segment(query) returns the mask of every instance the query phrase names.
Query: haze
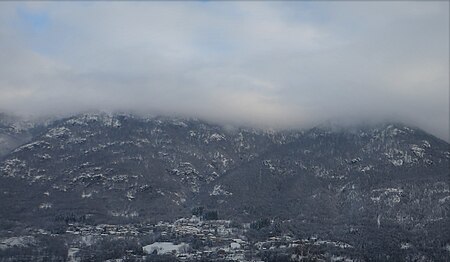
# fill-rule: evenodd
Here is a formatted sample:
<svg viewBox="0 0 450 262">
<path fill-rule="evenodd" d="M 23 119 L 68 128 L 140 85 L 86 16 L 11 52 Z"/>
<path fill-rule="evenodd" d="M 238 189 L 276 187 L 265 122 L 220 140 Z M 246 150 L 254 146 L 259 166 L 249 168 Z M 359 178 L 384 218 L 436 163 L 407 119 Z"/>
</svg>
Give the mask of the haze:
<svg viewBox="0 0 450 262">
<path fill-rule="evenodd" d="M 101 2 L 72 2 L 0 3 L 0 110 L 18 114 L 39 115 L 69 114 L 90 110 L 125 111 L 198 117 L 220 122 L 280 128 L 306 127 L 332 119 L 347 122 L 393 120 L 416 125 L 449 142 L 449 2 L 386 1 L 380 2 L 239 2 Z"/>
</svg>

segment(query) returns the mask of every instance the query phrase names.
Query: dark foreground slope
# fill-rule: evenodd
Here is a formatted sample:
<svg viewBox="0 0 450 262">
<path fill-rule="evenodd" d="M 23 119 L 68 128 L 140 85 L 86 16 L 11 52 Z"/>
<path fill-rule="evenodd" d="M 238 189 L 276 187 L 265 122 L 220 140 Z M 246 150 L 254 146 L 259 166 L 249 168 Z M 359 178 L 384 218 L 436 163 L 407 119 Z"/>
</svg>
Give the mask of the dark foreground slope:
<svg viewBox="0 0 450 262">
<path fill-rule="evenodd" d="M 264 234 L 274 234 L 273 225 L 280 225 L 277 230 L 304 237 L 316 236 L 350 243 L 364 259 L 383 254 L 380 259 L 400 257 L 408 253 L 420 254 L 431 260 L 449 260 L 450 235 L 449 144 L 418 129 L 396 124 L 342 128 L 320 127 L 305 131 L 273 132 L 249 129 L 230 129 L 196 120 L 185 120 L 169 118 L 143 118 L 130 115 L 84 114 L 53 122 L 33 133 L 28 142 L 13 149 L 5 147 L 0 167 L 0 220 L 3 231 L 30 227 L 63 232 L 69 223 L 82 223 L 95 225 L 101 223 L 129 223 L 154 222 L 190 216 L 193 209 L 202 208 L 206 211 L 217 211 L 219 218 L 228 219 L 241 223 L 271 220 L 272 228 L 259 230 L 254 237 Z"/>
</svg>

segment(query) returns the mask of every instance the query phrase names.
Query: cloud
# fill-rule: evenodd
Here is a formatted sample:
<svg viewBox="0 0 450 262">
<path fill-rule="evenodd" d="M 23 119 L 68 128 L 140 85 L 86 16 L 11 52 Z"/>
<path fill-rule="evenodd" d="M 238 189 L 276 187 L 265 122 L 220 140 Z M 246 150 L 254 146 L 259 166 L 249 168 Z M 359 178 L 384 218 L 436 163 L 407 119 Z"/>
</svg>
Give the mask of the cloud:
<svg viewBox="0 0 450 262">
<path fill-rule="evenodd" d="M 336 118 L 352 121 L 391 119 L 416 125 L 449 141 L 449 25 L 448 2 L 291 2 L 287 3 L 267 2 L 120 2 L 106 3 L 102 2 L 22 3 L 0 2 L 0 109 L 25 114 L 66 114 L 89 110 L 130 110 L 146 113 L 174 114 L 200 117 L 219 122 L 274 127 L 307 127 L 325 120 Z"/>
</svg>

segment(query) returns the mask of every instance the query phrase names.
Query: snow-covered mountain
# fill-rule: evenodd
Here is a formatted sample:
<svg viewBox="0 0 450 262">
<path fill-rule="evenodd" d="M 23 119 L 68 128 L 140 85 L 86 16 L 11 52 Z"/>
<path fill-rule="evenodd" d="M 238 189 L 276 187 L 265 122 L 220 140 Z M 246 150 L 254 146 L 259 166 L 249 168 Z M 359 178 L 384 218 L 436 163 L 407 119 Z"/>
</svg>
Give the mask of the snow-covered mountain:
<svg viewBox="0 0 450 262">
<path fill-rule="evenodd" d="M 409 243 L 426 255 L 437 254 L 437 259 L 448 253 L 445 248 L 450 242 L 449 144 L 419 129 L 395 123 L 347 128 L 332 128 L 326 125 L 306 130 L 272 131 L 244 128 L 227 128 L 195 119 L 183 119 L 163 117 L 140 117 L 128 114 L 83 114 L 57 120 L 34 129 L 29 128 L 15 129 L 14 122 L 1 121 L 1 148 L 0 177 L 1 207 L 0 220 L 4 226 L 16 228 L 29 226 L 51 230 L 68 216 L 72 222 L 91 224 L 153 222 L 189 216 L 197 208 L 216 211 L 219 217 L 245 223 L 267 218 L 286 222 L 291 233 L 295 235 L 318 235 L 351 243 L 363 256 L 382 251 L 386 254 L 401 242 Z"/>
</svg>

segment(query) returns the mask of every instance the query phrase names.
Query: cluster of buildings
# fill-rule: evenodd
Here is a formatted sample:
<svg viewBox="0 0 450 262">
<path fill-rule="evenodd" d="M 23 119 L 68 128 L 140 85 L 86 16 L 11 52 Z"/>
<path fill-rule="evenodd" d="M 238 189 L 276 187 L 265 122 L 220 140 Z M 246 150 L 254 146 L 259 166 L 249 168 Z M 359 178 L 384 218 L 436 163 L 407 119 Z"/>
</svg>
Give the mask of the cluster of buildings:
<svg viewBox="0 0 450 262">
<path fill-rule="evenodd" d="M 182 218 L 177 220 L 173 223 L 167 222 L 160 222 L 155 227 L 155 233 L 159 235 L 159 242 L 143 247 L 144 252 L 156 254 L 162 253 L 167 255 L 167 250 L 168 242 L 175 246 L 177 242 L 180 249 L 173 249 L 169 252 L 174 255 L 180 260 L 195 260 L 204 259 L 213 260 L 215 259 L 235 261 L 244 261 L 248 251 L 250 250 L 250 244 L 245 235 L 245 228 L 240 225 L 235 224 L 228 220 L 202 220 L 194 216 L 190 218 Z"/>
<path fill-rule="evenodd" d="M 153 231 L 154 226 L 145 224 L 126 224 L 120 225 L 102 224 L 94 226 L 90 225 L 74 223 L 69 223 L 65 233 L 69 234 L 85 236 L 87 235 L 94 236 L 138 236 Z"/>
<path fill-rule="evenodd" d="M 308 251 L 313 247 L 353 248 L 352 246 L 342 243 L 321 240 L 316 238 L 304 239 L 297 239 L 287 235 L 271 236 L 261 240 L 249 239 L 247 232 L 250 228 L 250 224 L 240 224 L 227 220 L 204 220 L 192 215 L 192 218 L 182 218 L 172 222 L 160 222 L 156 224 L 139 224 L 109 225 L 105 224 L 94 226 L 70 224 L 65 233 L 83 236 L 103 236 L 130 237 L 143 240 L 140 254 L 130 254 L 135 258 L 139 257 L 143 259 L 153 256 L 167 255 L 175 258 L 179 261 L 195 261 L 199 260 L 218 261 L 263 261 L 270 254 L 283 254 L 293 261 L 302 261 L 313 258 L 320 259 Z"/>
</svg>

